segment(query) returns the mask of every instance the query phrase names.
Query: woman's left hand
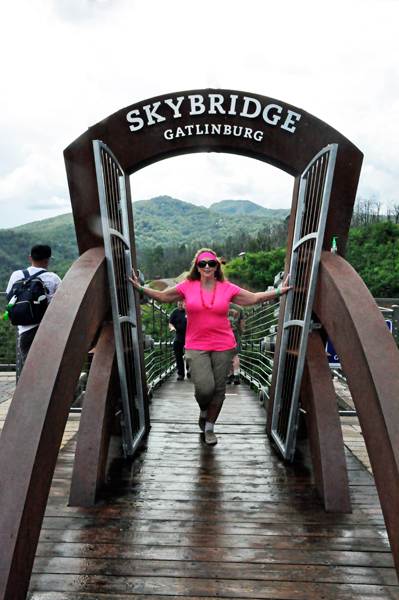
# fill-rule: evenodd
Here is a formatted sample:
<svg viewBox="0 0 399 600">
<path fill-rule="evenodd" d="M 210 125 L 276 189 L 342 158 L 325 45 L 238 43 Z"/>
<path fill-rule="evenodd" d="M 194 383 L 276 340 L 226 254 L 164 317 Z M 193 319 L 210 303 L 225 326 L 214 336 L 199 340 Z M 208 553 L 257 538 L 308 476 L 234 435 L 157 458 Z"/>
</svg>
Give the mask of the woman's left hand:
<svg viewBox="0 0 399 600">
<path fill-rule="evenodd" d="M 132 269 L 132 277 L 129 278 L 129 281 L 132 283 L 133 287 L 136 291 L 140 291 L 141 287 L 134 269 Z"/>
<path fill-rule="evenodd" d="M 280 291 L 280 294 L 284 294 L 288 293 L 289 290 L 293 289 L 293 286 L 290 286 L 288 285 L 290 274 L 289 272 L 282 286 L 279 291 Z"/>
</svg>

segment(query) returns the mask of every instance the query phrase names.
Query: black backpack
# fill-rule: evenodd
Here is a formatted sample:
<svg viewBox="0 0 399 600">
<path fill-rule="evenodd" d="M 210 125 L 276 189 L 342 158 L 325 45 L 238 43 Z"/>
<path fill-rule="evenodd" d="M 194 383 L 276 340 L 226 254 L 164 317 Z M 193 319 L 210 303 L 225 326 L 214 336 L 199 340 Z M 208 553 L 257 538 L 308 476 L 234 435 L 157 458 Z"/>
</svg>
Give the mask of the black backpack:
<svg viewBox="0 0 399 600">
<path fill-rule="evenodd" d="M 24 278 L 15 282 L 7 296 L 8 307 L 7 308 L 9 319 L 13 325 L 32 325 L 40 323 L 47 309 L 48 304 L 46 293 L 48 291 L 44 283 L 38 276 L 47 271 L 43 269 L 30 276 L 28 270 L 23 270 Z"/>
</svg>

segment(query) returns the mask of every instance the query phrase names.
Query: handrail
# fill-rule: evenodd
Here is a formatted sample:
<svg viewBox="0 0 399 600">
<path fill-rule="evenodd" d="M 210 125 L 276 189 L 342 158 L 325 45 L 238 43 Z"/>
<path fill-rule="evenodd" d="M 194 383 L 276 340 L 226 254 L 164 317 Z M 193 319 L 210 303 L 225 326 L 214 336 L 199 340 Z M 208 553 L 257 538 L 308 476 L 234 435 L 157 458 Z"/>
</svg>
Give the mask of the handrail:
<svg viewBox="0 0 399 600">
<path fill-rule="evenodd" d="M 240 354 L 240 375 L 252 388 L 259 393 L 259 400 L 263 405 L 267 403 L 269 399 L 269 392 L 273 368 L 278 319 L 280 303 L 278 298 L 274 304 L 266 303 L 245 311 L 245 327 L 242 338 L 242 350 Z"/>
<path fill-rule="evenodd" d="M 279 310 L 279 300 L 272 304 L 267 303 L 245 310 L 245 316 L 246 324 L 242 339 L 243 347 L 240 356 L 240 375 L 259 395 L 260 404 L 267 404 L 273 368 L 275 343 Z M 149 398 L 153 397 L 153 391 L 169 377 L 176 367 L 176 363 L 173 348 L 173 338 L 169 331 L 169 312 L 152 300 L 141 306 L 143 327 L 145 332 L 144 343 L 146 374 Z M 0 370 L 16 371 L 15 361 L 17 344 L 16 328 L 12 327 L 9 322 L 0 320 Z M 398 337 L 399 305 L 393 305 L 391 309 L 383 307 L 379 307 L 384 317 L 392 322 L 392 334 L 397 344 Z M 6 292 L 0 292 L 0 303 L 5 305 Z M 379 303 L 390 300 L 378 298 Z M 0 308 L 2 315 L 4 309 Z"/>
<path fill-rule="evenodd" d="M 147 387 L 150 400 L 153 395 L 153 391 L 169 377 L 175 368 L 176 364 L 173 346 L 173 340 L 169 328 L 169 319 L 170 313 L 152 299 L 148 299 L 146 303 L 141 306 L 141 312 L 143 327 L 143 332 L 145 332 L 144 345 Z"/>
<path fill-rule="evenodd" d="M 389 308 L 379 306 L 380 311 L 387 320 L 391 321 L 392 326 L 391 327 L 391 333 L 397 345 L 398 343 L 398 332 L 399 310 L 399 305 L 393 304 L 391 309 Z M 384 299 L 378 299 L 378 301 L 384 301 Z"/>
<path fill-rule="evenodd" d="M 0 292 L 0 370 L 5 371 L 15 371 L 17 362 L 16 357 L 18 352 L 17 337 L 17 329 L 11 326 L 10 322 L 4 320 L 4 314 L 6 310 L 6 292 Z"/>
<path fill-rule="evenodd" d="M 169 312 L 150 299 L 146 304 L 141 306 L 143 326 L 145 332 L 144 343 L 146 374 L 149 397 L 152 397 L 154 389 L 169 377 L 175 368 L 176 364 L 173 348 L 173 338 L 169 330 Z M 18 351 L 17 328 L 12 326 L 9 321 L 0 318 L 0 370 L 7 371 L 16 371 L 19 375 L 18 362 Z M 6 292 L 0 292 L 0 313 L 1 317 L 5 311 Z"/>
<path fill-rule="evenodd" d="M 265 303 L 245 311 L 245 328 L 242 338 L 242 350 L 240 354 L 240 375 L 259 395 L 260 404 L 267 406 L 273 369 L 275 345 L 280 302 L 277 298 L 274 304 Z M 394 341 L 398 343 L 399 306 L 394 304 L 391 308 L 379 307 L 385 319 L 391 321 L 392 325 L 391 330 Z M 333 375 L 339 376 L 341 380 L 347 382 L 341 369 L 334 368 Z M 355 414 L 355 411 L 338 411 L 344 415 Z M 378 299 L 380 303 L 385 299 Z"/>
</svg>

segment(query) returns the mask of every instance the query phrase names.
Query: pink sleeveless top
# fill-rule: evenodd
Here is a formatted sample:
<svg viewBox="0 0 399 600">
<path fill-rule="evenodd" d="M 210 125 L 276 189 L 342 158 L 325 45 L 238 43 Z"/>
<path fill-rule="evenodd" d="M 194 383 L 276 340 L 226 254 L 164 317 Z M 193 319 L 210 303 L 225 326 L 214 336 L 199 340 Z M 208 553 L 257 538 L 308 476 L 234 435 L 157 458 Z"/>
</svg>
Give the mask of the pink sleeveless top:
<svg viewBox="0 0 399 600">
<path fill-rule="evenodd" d="M 240 292 L 241 288 L 229 282 L 217 282 L 216 292 L 214 302 L 210 309 L 204 308 L 201 301 L 200 291 L 201 281 L 192 281 L 186 280 L 176 286 L 177 291 L 185 300 L 185 308 L 187 316 L 187 327 L 185 345 L 185 349 L 212 351 L 222 351 L 234 348 L 236 343 L 227 315 L 231 299 Z M 202 290 L 204 304 L 208 306 L 212 303 L 213 291 Z"/>
</svg>

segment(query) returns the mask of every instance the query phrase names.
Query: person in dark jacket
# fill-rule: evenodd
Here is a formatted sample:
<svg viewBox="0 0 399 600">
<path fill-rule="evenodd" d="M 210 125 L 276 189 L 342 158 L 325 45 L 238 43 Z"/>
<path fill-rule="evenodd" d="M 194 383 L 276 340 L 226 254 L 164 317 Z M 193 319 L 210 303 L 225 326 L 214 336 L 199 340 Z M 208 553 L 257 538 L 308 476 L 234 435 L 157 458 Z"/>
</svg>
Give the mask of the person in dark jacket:
<svg viewBox="0 0 399 600">
<path fill-rule="evenodd" d="M 228 316 L 234 335 L 237 344 L 234 353 L 231 370 L 227 380 L 227 384 L 233 383 L 236 385 L 240 385 L 239 370 L 239 353 L 241 352 L 242 342 L 242 336 L 245 325 L 244 312 L 241 306 L 239 306 L 230 302 L 229 307 Z"/>
<path fill-rule="evenodd" d="M 185 305 L 184 300 L 179 300 L 177 303 L 177 308 L 174 309 L 170 315 L 169 322 L 169 329 L 175 334 L 173 343 L 175 356 L 177 365 L 177 380 L 183 380 L 185 376 L 185 372 L 184 359 L 183 360 L 187 321 L 187 316 L 185 310 Z"/>
</svg>

